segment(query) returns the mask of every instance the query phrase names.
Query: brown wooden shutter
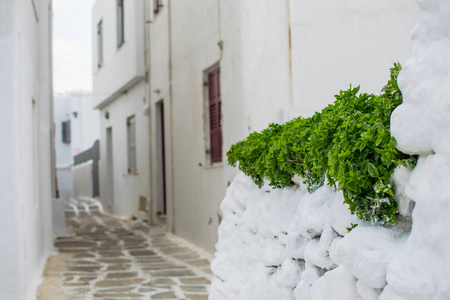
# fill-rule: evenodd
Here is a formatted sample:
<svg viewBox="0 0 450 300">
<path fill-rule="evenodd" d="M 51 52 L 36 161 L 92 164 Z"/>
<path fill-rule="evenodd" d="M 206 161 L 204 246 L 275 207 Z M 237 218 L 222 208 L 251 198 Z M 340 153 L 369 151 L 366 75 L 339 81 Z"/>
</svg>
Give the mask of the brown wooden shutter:
<svg viewBox="0 0 450 300">
<path fill-rule="evenodd" d="M 210 136 L 211 158 L 211 163 L 222 162 L 222 137 L 221 114 L 221 109 L 220 86 L 220 67 L 208 73 L 209 93 L 209 107 L 210 129 Z"/>
</svg>

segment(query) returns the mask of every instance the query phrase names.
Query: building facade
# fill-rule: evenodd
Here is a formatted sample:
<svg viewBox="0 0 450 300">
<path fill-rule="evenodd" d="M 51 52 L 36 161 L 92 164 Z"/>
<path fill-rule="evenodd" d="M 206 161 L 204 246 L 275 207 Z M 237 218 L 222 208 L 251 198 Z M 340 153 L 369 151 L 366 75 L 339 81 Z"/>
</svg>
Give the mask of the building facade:
<svg viewBox="0 0 450 300">
<path fill-rule="evenodd" d="M 63 93 L 54 93 L 54 112 L 55 134 L 56 164 L 58 192 L 58 197 L 67 199 L 73 196 L 73 184 L 77 185 L 72 173 L 72 168 L 74 164 L 74 156 L 92 148 L 97 140 L 99 140 L 99 130 L 100 122 L 98 110 L 94 110 L 92 106 L 92 92 L 88 91 L 71 91 Z M 83 195 L 85 196 L 93 196 L 92 195 Z"/>
<path fill-rule="evenodd" d="M 263 130 L 271 121 L 281 123 L 294 116 L 307 116 L 334 101 L 333 96 L 350 85 L 361 85 L 361 91 L 378 92 L 388 79 L 389 69 L 395 61 L 405 62 L 410 53 L 409 33 L 417 19 L 418 11 L 415 4 L 408 0 L 372 2 L 367 0 L 333 1 L 324 0 L 313 2 L 292 0 L 282 1 L 215 1 L 207 0 L 185 1 L 156 0 L 140 2 L 144 8 L 143 20 L 144 35 L 143 82 L 145 100 L 140 105 L 146 116 L 148 149 L 141 150 L 142 160 L 148 160 L 149 175 L 147 179 L 150 218 L 154 222 L 166 225 L 169 230 L 212 253 L 217 239 L 217 229 L 221 220 L 220 203 L 237 170 L 227 166 L 226 153 L 232 144 L 246 137 L 250 132 Z"/>
<path fill-rule="evenodd" d="M 0 142 L 2 146 L 0 184 L 1 193 L 0 228 L 2 241 L 0 249 L 0 299 L 14 299 L 21 300 L 34 299 L 46 259 L 53 249 L 52 232 L 52 198 L 56 196 L 54 164 L 52 78 L 52 54 L 51 50 L 52 34 L 52 0 L 15 1 L 11 0 L 0 1 L 0 45 L 2 55 L 0 59 L 0 88 L 1 92 L 0 107 Z"/>
<path fill-rule="evenodd" d="M 146 115 L 145 88 L 145 74 L 144 1 L 121 1 L 99 0 L 94 4 L 92 21 L 93 27 L 93 97 L 94 107 L 100 111 L 100 198 L 105 209 L 118 215 L 125 216 L 137 215 L 140 199 L 148 199 L 149 191 L 148 119 Z"/>
</svg>

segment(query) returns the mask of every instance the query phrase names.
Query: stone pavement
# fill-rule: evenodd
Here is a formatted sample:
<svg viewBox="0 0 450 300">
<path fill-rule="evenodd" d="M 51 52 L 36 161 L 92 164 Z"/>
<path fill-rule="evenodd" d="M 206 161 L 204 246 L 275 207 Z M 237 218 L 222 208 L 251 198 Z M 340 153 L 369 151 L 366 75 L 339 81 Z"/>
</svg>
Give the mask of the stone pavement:
<svg viewBox="0 0 450 300">
<path fill-rule="evenodd" d="M 73 232 L 71 236 L 57 238 L 54 243 L 58 253 L 48 259 L 43 277 L 43 281 L 38 291 L 37 300 L 94 299 L 180 299 L 207 300 L 211 276 L 209 267 L 210 261 L 202 254 L 183 240 L 169 234 L 156 234 L 157 228 L 139 221 L 123 220 L 101 212 L 97 202 L 87 199 L 76 201 L 66 212 L 67 221 Z"/>
</svg>

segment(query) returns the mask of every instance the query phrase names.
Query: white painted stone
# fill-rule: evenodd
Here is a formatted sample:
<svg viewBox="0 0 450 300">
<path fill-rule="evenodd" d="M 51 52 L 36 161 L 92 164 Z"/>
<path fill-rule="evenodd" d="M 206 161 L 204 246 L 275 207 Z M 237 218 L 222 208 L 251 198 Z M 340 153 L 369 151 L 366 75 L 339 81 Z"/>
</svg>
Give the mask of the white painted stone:
<svg viewBox="0 0 450 300">
<path fill-rule="evenodd" d="M 375 289 L 370 287 L 366 285 L 360 281 L 357 281 L 356 287 L 359 294 L 364 300 L 378 300 L 380 294 L 382 290 L 380 289 Z"/>
<path fill-rule="evenodd" d="M 311 300 L 321 300 L 325 299 L 346 300 L 351 299 L 358 300 L 362 300 L 358 293 L 356 289 L 356 279 L 350 274 L 346 271 L 345 267 L 341 265 L 337 268 L 333 270 L 327 272 L 311 286 L 310 294 L 311 296 Z"/>
<path fill-rule="evenodd" d="M 372 288 L 383 288 L 386 284 L 386 267 L 391 258 L 398 252 L 399 244 L 395 237 L 395 232 L 383 227 L 359 225 L 355 228 L 331 248 L 330 256 L 335 263 L 345 266 L 345 269 L 363 283 Z"/>
</svg>

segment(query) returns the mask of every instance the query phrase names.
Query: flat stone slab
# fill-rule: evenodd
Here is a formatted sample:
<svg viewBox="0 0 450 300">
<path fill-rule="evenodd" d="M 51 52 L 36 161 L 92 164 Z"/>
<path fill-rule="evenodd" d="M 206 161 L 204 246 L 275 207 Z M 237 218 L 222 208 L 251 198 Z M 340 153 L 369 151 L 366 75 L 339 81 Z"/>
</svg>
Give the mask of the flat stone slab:
<svg viewBox="0 0 450 300">
<path fill-rule="evenodd" d="M 137 272 L 116 272 L 112 273 L 108 273 L 106 276 L 107 279 L 127 278 L 132 277 L 137 277 Z"/>
<path fill-rule="evenodd" d="M 136 251 L 129 251 L 130 255 L 135 256 L 154 256 L 157 254 L 153 251 L 147 250 L 140 250 Z"/>
<path fill-rule="evenodd" d="M 184 295 L 188 298 L 186 299 L 195 300 L 208 300 L 208 295 L 191 294 L 186 294 Z"/>
<path fill-rule="evenodd" d="M 195 285 L 197 286 L 181 286 L 181 289 L 186 292 L 201 293 L 206 293 L 207 291 L 205 287 L 203 286 L 199 286 Z"/>
<path fill-rule="evenodd" d="M 208 267 L 210 266 L 210 262 L 206 259 L 198 259 L 200 260 L 188 261 L 186 262 L 193 266 L 198 267 Z"/>
<path fill-rule="evenodd" d="M 181 278 L 179 279 L 181 283 L 186 284 L 192 285 L 203 284 L 210 284 L 210 280 L 202 277 L 197 277 L 193 278 Z"/>
<path fill-rule="evenodd" d="M 84 253 L 78 253 L 72 256 L 75 258 L 95 258 L 95 254 L 87 252 L 82 252 Z"/>
<path fill-rule="evenodd" d="M 99 262 L 111 264 L 115 264 L 130 263 L 131 261 L 130 259 L 126 258 L 101 258 L 103 259 L 98 259 Z"/>
<path fill-rule="evenodd" d="M 142 265 L 142 269 L 145 270 L 151 270 L 149 271 L 156 270 L 163 270 L 174 269 L 178 269 L 183 268 L 183 266 L 170 264 L 169 263 L 155 264 L 147 264 L 143 263 Z"/>
<path fill-rule="evenodd" d="M 90 241 L 75 241 L 64 240 L 60 241 L 56 241 L 55 243 L 55 247 L 60 248 L 87 248 L 95 246 L 95 243 Z"/>
<path fill-rule="evenodd" d="M 151 296 L 151 299 L 170 299 L 177 298 L 174 292 L 171 291 L 169 292 L 158 293 Z"/>
<path fill-rule="evenodd" d="M 81 272 L 90 272 L 90 273 L 99 271 L 101 268 L 101 266 L 70 266 L 66 269 L 70 271 Z"/>
<path fill-rule="evenodd" d="M 94 285 L 97 287 L 116 287 L 121 286 L 134 285 L 135 283 L 133 280 L 129 279 L 121 279 L 119 280 L 103 280 L 99 281 Z"/>
<path fill-rule="evenodd" d="M 143 296 L 141 294 L 131 293 L 96 293 L 95 292 L 94 297 L 103 298 L 107 297 L 111 298 L 126 299 L 139 299 Z"/>
<path fill-rule="evenodd" d="M 120 271 L 129 270 L 131 267 L 131 265 L 125 264 L 118 264 L 116 265 L 109 265 L 106 270 L 107 271 Z"/>
<path fill-rule="evenodd" d="M 100 288 L 100 291 L 106 293 L 114 293 L 112 292 L 118 293 L 127 292 L 131 292 L 136 289 L 134 288 L 136 287 L 131 286 L 133 287 L 129 287 L 113 288 Z"/>
<path fill-rule="evenodd" d="M 170 278 L 156 278 L 150 282 L 150 284 L 155 285 L 173 285 L 176 283 Z"/>
<path fill-rule="evenodd" d="M 151 272 L 152 276 L 157 277 L 178 277 L 191 276 L 195 275 L 191 270 L 187 269 L 182 269 L 178 270 L 167 270 Z"/>
</svg>

